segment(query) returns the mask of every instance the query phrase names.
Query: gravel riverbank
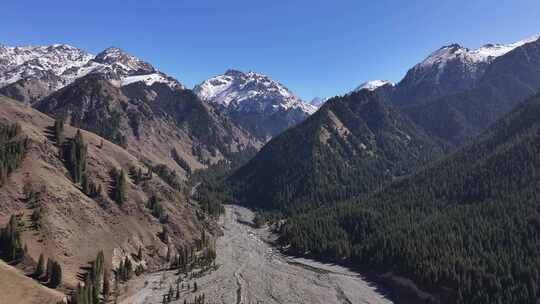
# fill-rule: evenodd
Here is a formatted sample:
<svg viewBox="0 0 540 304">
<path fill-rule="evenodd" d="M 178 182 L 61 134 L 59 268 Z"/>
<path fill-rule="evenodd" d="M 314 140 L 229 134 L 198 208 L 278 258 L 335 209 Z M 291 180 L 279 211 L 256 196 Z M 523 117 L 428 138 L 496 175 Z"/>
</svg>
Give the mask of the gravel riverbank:
<svg viewBox="0 0 540 304">
<path fill-rule="evenodd" d="M 253 214 L 250 210 L 237 206 L 229 205 L 220 221 L 224 235 L 217 240 L 218 269 L 189 282 L 192 287 L 196 280 L 198 288 L 197 292 L 185 289 L 181 293 L 178 300 L 174 300 L 170 303 L 182 303 L 186 299 L 191 302 L 196 295 L 204 294 L 206 303 L 241 304 L 259 303 L 282 304 L 297 304 L 392 303 L 385 295 L 380 293 L 375 286 L 364 280 L 362 276 L 341 266 L 320 263 L 312 260 L 286 257 L 264 240 L 271 237 L 266 229 L 256 229 L 244 223 L 252 221 Z M 120 302 L 126 304 L 139 304 L 162 303 L 163 296 L 169 289 L 170 285 L 175 286 L 176 277 L 174 271 L 147 274 L 136 279 L 131 283 L 127 293 L 129 296 Z"/>
</svg>

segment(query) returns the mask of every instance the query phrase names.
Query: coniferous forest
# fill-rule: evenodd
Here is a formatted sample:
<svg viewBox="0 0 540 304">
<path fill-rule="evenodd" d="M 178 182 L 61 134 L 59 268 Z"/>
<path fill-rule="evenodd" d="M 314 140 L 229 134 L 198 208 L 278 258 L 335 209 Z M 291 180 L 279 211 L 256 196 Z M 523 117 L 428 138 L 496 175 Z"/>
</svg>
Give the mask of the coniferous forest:
<svg viewBox="0 0 540 304">
<path fill-rule="evenodd" d="M 367 197 L 342 202 L 333 206 L 294 216 L 281 228 L 281 241 L 292 246 L 297 253 L 310 253 L 339 261 L 345 258 L 357 265 L 395 272 L 411 278 L 421 286 L 435 290 L 450 290 L 449 297 L 458 303 L 536 303 L 540 295 L 540 257 L 540 199 L 538 192 L 540 184 L 540 96 L 536 96 L 502 119 L 472 143 L 414 175 L 395 182 L 388 187 Z"/>
<path fill-rule="evenodd" d="M 25 154 L 29 147 L 30 143 L 27 138 L 18 136 L 21 133 L 20 126 L 16 124 L 10 125 L 0 125 L 0 187 L 3 185 L 8 175 L 14 171 L 16 167 L 20 165 L 24 158 Z"/>
</svg>

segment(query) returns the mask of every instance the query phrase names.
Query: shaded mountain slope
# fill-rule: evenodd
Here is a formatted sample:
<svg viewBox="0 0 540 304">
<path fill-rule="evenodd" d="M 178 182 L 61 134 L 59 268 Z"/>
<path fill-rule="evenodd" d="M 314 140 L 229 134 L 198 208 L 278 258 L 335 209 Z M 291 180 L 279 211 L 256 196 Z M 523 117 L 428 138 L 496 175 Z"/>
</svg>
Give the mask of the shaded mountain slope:
<svg viewBox="0 0 540 304">
<path fill-rule="evenodd" d="M 434 302 L 457 303 L 532 303 L 537 300 L 540 266 L 540 207 L 538 193 L 540 185 L 540 96 L 537 95 L 521 105 L 491 127 L 472 143 L 446 158 L 411 176 L 395 182 L 379 192 L 366 197 L 342 203 L 336 208 L 323 208 L 291 219 L 283 229 L 283 241 L 301 253 L 308 252 L 338 259 L 346 258 L 358 265 L 365 265 L 411 278 L 418 284 L 432 292 Z"/>
<path fill-rule="evenodd" d="M 234 173 L 229 179 L 240 201 L 246 204 L 258 207 L 279 209 L 289 211 L 301 210 L 358 194 L 376 190 L 396 177 L 409 173 L 417 167 L 441 155 L 442 150 L 409 120 L 400 114 L 373 92 L 362 90 L 362 91 L 329 100 L 314 114 L 301 124 L 284 132 L 272 140 L 246 165 Z"/>
</svg>

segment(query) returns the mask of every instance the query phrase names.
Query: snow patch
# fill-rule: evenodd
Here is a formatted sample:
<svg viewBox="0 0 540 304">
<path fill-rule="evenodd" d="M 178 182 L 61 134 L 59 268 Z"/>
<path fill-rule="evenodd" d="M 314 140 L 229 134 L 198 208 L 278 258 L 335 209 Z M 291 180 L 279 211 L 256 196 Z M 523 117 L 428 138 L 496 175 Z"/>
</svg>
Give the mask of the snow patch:
<svg viewBox="0 0 540 304">
<path fill-rule="evenodd" d="M 373 91 L 379 88 L 388 85 L 393 86 L 395 85 L 391 82 L 386 80 L 371 80 L 373 81 L 368 81 L 364 83 L 357 87 L 354 91 L 366 90 Z"/>
</svg>

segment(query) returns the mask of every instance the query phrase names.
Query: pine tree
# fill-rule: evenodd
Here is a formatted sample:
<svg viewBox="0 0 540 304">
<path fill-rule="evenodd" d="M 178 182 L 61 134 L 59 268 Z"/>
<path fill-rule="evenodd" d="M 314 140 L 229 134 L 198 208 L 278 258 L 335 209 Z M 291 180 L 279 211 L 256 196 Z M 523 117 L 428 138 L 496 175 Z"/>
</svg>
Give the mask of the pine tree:
<svg viewBox="0 0 540 304">
<path fill-rule="evenodd" d="M 59 263 L 55 261 L 52 261 L 50 281 L 49 279 L 49 286 L 50 284 L 51 288 L 55 288 L 59 286 L 62 280 L 62 271 L 61 267 Z"/>
<path fill-rule="evenodd" d="M 44 257 L 42 252 L 39 257 L 38 262 L 36 268 L 34 272 L 34 277 L 39 279 L 44 273 Z"/>
<path fill-rule="evenodd" d="M 123 170 L 122 169 L 118 172 L 119 171 L 115 171 L 113 172 L 114 178 L 114 182 L 115 182 L 113 190 L 113 198 L 116 203 L 121 206 L 122 206 L 125 201 L 126 197 L 125 188 L 126 187 L 125 174 Z"/>
<path fill-rule="evenodd" d="M 92 282 L 92 297 L 94 301 L 93 304 L 99 304 L 99 296 L 101 293 L 102 283 L 104 268 L 104 254 L 101 250 L 92 264 L 91 272 L 90 273 L 90 278 Z"/>
<path fill-rule="evenodd" d="M 53 260 L 51 258 L 47 258 L 46 269 L 46 280 L 49 281 L 51 280 L 53 268 Z"/>
<path fill-rule="evenodd" d="M 132 274 L 133 270 L 132 263 L 130 259 L 128 258 L 126 258 L 125 265 L 124 265 L 125 267 L 126 281 L 130 279 L 131 279 Z"/>
<path fill-rule="evenodd" d="M 56 142 L 59 147 L 63 147 L 62 146 L 64 142 L 64 121 L 61 119 L 56 119 L 54 125 L 54 134 Z"/>
<path fill-rule="evenodd" d="M 83 176 L 86 171 L 87 162 L 86 161 L 87 150 L 87 146 L 84 141 L 84 139 L 80 130 L 78 130 L 75 136 L 70 142 L 65 155 L 64 158 L 66 160 L 68 168 L 71 174 L 72 179 L 75 184 L 81 182 Z"/>
<path fill-rule="evenodd" d="M 102 292 L 104 301 L 105 303 L 108 301 L 111 290 L 110 281 L 110 277 L 109 270 L 107 269 L 104 270 L 103 279 L 103 288 Z"/>
<path fill-rule="evenodd" d="M 166 244 L 168 243 L 169 237 L 169 232 L 167 226 L 163 225 L 162 226 L 162 231 L 160 235 L 162 241 Z"/>
<path fill-rule="evenodd" d="M 83 174 L 82 176 L 81 185 L 81 189 L 83 193 L 89 196 L 91 196 L 90 182 L 88 177 L 87 174 Z"/>
<path fill-rule="evenodd" d="M 24 250 L 20 238 L 20 233 L 18 228 L 19 222 L 16 216 L 12 215 L 9 221 L 3 229 L 0 229 L 0 251 L 2 255 L 6 260 L 11 261 L 24 257 Z"/>
</svg>

